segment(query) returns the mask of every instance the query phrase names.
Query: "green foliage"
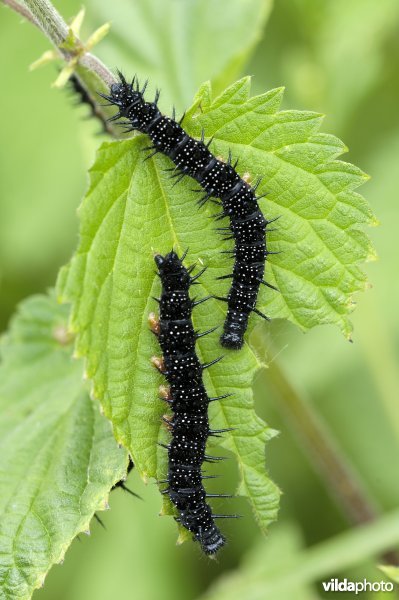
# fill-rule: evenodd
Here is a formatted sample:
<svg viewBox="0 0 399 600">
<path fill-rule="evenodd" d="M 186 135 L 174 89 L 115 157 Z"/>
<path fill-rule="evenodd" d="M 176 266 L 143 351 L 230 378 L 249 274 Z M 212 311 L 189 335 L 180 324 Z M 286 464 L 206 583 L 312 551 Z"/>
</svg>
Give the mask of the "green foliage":
<svg viewBox="0 0 399 600">
<path fill-rule="evenodd" d="M 256 544 L 245 554 L 238 570 L 232 572 L 212 586 L 200 600 L 236 600 L 243 597 L 247 600 L 271 598 L 267 591 L 268 582 L 281 570 L 289 572 L 295 563 L 295 558 L 301 554 L 303 543 L 299 529 L 292 523 L 286 523 L 283 525 L 279 524 L 271 530 L 270 535 Z M 283 591 L 280 587 L 274 590 L 275 598 L 279 600 L 289 600 L 294 597 L 299 600 L 308 600 L 313 597 L 310 587 L 303 584 Z"/>
<path fill-rule="evenodd" d="M 230 248 L 215 232 L 211 217 L 216 211 L 210 202 L 202 212 L 195 208 L 192 180 L 175 188 L 166 170 L 171 164 L 163 155 L 143 163 L 142 149 L 149 143 L 145 136 L 137 136 L 129 141 L 103 144 L 91 172 L 90 188 L 80 210 L 81 238 L 79 247 L 69 266 L 62 271 L 58 288 L 61 299 L 73 302 L 72 329 L 77 335 L 77 353 L 87 358 L 87 376 L 93 380 L 93 393 L 101 400 L 106 414 L 113 424 L 116 438 L 128 448 L 137 467 L 145 478 L 165 475 L 165 451 L 156 450 L 156 441 L 164 436 L 159 419 L 165 409 L 157 398 L 155 389 L 162 379 L 149 365 L 150 356 L 160 350 L 146 323 L 148 312 L 157 308 L 151 297 L 159 293 L 159 283 L 154 277 L 153 251 L 164 253 L 174 246 L 180 253 L 188 247 L 188 262 L 195 260 L 209 267 L 198 288 L 199 296 L 226 293 L 226 283 L 214 280 L 232 267 L 220 250 Z M 345 147 L 333 136 L 318 133 L 320 115 L 296 111 L 278 111 L 282 93 L 280 89 L 249 99 L 249 79 L 242 79 L 213 101 L 210 85 L 202 86 L 185 120 L 185 128 L 198 137 L 202 127 L 214 139 L 212 147 L 215 154 L 227 157 L 229 147 L 239 159 L 239 172 L 249 171 L 252 177 L 265 176 L 259 191 L 268 193 L 261 206 L 267 218 L 281 215 L 277 229 L 270 234 L 269 250 L 283 252 L 269 256 L 266 279 L 279 287 L 281 294 L 262 290 L 259 305 L 273 318 L 285 317 L 305 329 L 321 323 L 336 323 L 348 336 L 350 331 L 348 316 L 352 293 L 364 288 L 365 279 L 357 264 L 372 253 L 368 239 L 354 224 L 372 222 L 372 216 L 366 202 L 352 190 L 366 179 L 364 174 L 354 166 L 335 160 Z M 224 360 L 208 372 L 206 381 L 210 395 L 233 392 L 235 396 L 212 408 L 211 418 L 216 427 L 236 427 L 235 431 L 225 438 L 222 445 L 237 455 L 241 477 L 239 492 L 250 499 L 259 523 L 264 527 L 275 517 L 279 493 L 264 472 L 264 443 L 273 434 L 254 412 L 251 385 L 255 372 L 262 365 L 248 345 L 240 353 L 227 352 Z M 195 327 L 203 329 L 222 324 L 225 307 L 213 299 L 194 311 Z M 205 363 L 215 357 L 215 335 L 201 340 L 198 346 L 200 356 Z"/>
<path fill-rule="evenodd" d="M 399 60 L 397 28 L 398 3 L 394 0 L 354 0 L 349 3 L 312 0 L 278 0 L 269 25 L 249 67 L 258 93 L 283 84 L 287 86 L 286 104 L 328 113 L 326 130 L 338 132 L 351 148 L 351 160 L 363 166 L 373 177 L 367 188 L 368 199 L 377 209 L 383 226 L 372 232 L 381 261 L 368 267 L 374 290 L 362 298 L 355 316 L 355 344 L 346 344 L 332 327 L 314 329 L 306 338 L 285 323 L 274 320 L 269 327 L 258 328 L 260 343 L 286 371 L 291 384 L 311 400 L 310 409 L 326 421 L 340 453 L 346 455 L 383 512 L 396 507 L 399 490 L 395 459 L 398 452 L 398 360 L 397 261 L 394 249 L 397 235 L 396 166 L 399 139 L 396 74 Z M 43 69 L 28 77 L 27 66 L 48 47 L 35 29 L 21 23 L 12 12 L 1 6 L 0 43 L 5 57 L 18 39 L 18 53 L 13 52 L 3 72 L 3 108 L 1 115 L 0 183 L 2 195 L 0 234 L 1 271 L 0 326 L 5 323 L 17 300 L 52 283 L 58 267 L 75 245 L 75 208 L 84 186 L 85 166 L 94 152 L 96 123 L 81 123 L 85 108 L 73 109 L 63 93 L 49 89 L 55 77 L 53 69 Z M 251 563 L 259 556 L 260 576 L 270 581 L 272 574 L 266 570 L 277 554 L 287 567 L 277 577 L 279 595 L 290 572 L 294 571 L 295 589 L 287 592 L 288 599 L 303 593 L 300 579 L 311 582 L 327 574 L 322 555 L 317 568 L 293 570 L 289 558 L 300 553 L 299 544 L 278 543 L 280 527 L 272 527 L 265 545 L 257 545 L 256 529 L 247 517 L 225 525 L 230 542 L 218 563 L 199 561 L 194 543 L 185 548 L 173 547 L 173 522 L 155 517 L 159 500 L 155 486 L 148 486 L 140 510 L 132 511 L 131 502 L 121 493 L 111 494 L 112 511 L 107 514 L 107 534 L 99 530 L 94 540 L 74 544 L 63 567 L 52 570 L 43 589 L 34 594 L 42 600 L 129 597 L 133 588 L 143 600 L 157 597 L 192 600 L 213 581 L 226 581 L 226 588 L 210 586 L 209 595 L 217 589 L 231 596 L 237 588 L 243 594 L 262 589 L 262 583 L 252 585 Z M 131 17 L 154 2 L 87 2 L 93 19 L 86 34 L 105 21 L 112 20 L 112 35 L 97 49 L 106 64 L 150 77 L 150 84 L 162 86 L 162 104 L 168 112 L 173 101 L 184 110 L 201 82 L 211 76 L 219 91 L 225 86 L 225 77 L 217 74 L 214 65 L 237 48 L 243 49 L 261 33 L 262 23 L 255 11 L 262 5 L 242 0 L 228 0 L 229 15 L 241 10 L 235 29 L 225 27 L 225 15 L 211 22 L 204 19 L 194 33 L 202 36 L 196 52 L 167 53 L 179 45 L 188 28 L 188 20 L 179 31 L 172 30 L 165 10 L 156 28 L 157 11 L 148 11 L 146 19 L 131 25 Z M 296 438 L 303 435 L 303 423 L 288 412 L 283 393 L 274 395 L 269 371 L 256 379 L 255 395 L 263 417 L 283 431 L 279 440 L 268 447 L 268 465 L 284 491 L 284 510 L 279 522 L 295 521 L 307 546 L 345 530 L 351 533 L 351 524 L 337 509 L 327 478 L 312 472 L 306 452 Z M 366 553 L 379 551 L 368 534 L 355 549 L 347 536 L 332 552 L 328 575 L 342 574 L 358 580 L 367 576 Z M 67 17 L 77 13 L 81 4 L 75 0 L 58 0 L 57 8 Z M 233 581 L 227 571 L 252 546 L 254 552 Z M 203 60 L 202 53 L 222 35 L 225 45 L 216 56 Z M 26 114 L 27 98 L 31 118 L 11 119 L 9 115 Z M 397 544 L 398 531 L 392 526 L 392 538 L 387 546 Z M 315 543 L 312 561 L 316 561 L 323 546 Z M 184 10 L 205 2 L 184 2 Z M 353 578 L 353 558 L 360 564 Z M 211 23 L 216 33 L 211 38 L 208 28 Z M 158 0 L 161 11 L 168 1 Z M 276 223 L 281 230 L 286 218 Z M 230 82 L 240 75 L 232 72 Z M 148 580 L 148 563 L 153 577 Z M 223 491 L 230 489 L 223 479 Z"/>
<path fill-rule="evenodd" d="M 0 330 L 4 329 L 10 316 L 21 299 L 53 285 L 60 265 L 66 261 L 76 240 L 76 207 L 85 189 L 85 173 L 99 140 L 93 135 L 100 127 L 91 121 L 83 124 L 82 117 L 87 111 L 87 106 L 74 110 L 72 101 L 66 90 L 55 90 L 49 86 L 56 77 L 56 71 L 50 66 L 29 74 L 28 66 L 47 49 L 48 45 L 35 28 L 25 24 L 2 3 L 0 7 L 0 54 L 8 57 L 9 49 L 18 39 L 19 50 L 3 72 L 2 86 L 9 91 L 3 98 L 0 119 L 1 138 L 5 141 L 0 148 L 0 212 Z M 17 126 L 9 116 L 24 112 L 28 101 L 30 114 L 36 117 L 24 119 L 24 125 Z M 76 14 L 82 4 L 74 0 L 68 0 L 67 9 Z"/>
<path fill-rule="evenodd" d="M 358 228 L 362 224 L 376 224 L 370 208 L 362 196 L 352 191 L 369 178 L 359 169 L 336 158 L 346 150 L 344 144 L 333 135 L 319 133 L 322 115 L 303 111 L 278 111 L 282 96 L 282 88 L 249 99 L 249 79 L 244 79 L 232 86 L 213 102 L 209 85 L 202 86 L 195 103 L 201 106 L 201 111 L 190 131 L 199 136 L 202 126 L 209 136 L 215 136 L 214 154 L 226 156 L 229 148 L 240 159 L 238 168 L 254 177 L 260 176 L 264 178 L 259 190 L 268 196 L 261 204 L 267 218 L 280 217 L 276 230 L 270 236 L 269 250 L 282 252 L 276 259 L 269 257 L 266 280 L 276 285 L 282 294 L 265 294 L 261 296 L 260 308 L 273 318 L 287 318 L 304 330 L 319 324 L 330 323 L 337 325 L 346 335 L 350 336 L 351 326 L 347 316 L 352 304 L 352 293 L 365 289 L 366 278 L 359 267 L 359 263 L 375 257 L 369 238 Z"/>
<path fill-rule="evenodd" d="M 301 549 L 302 541 L 296 526 L 290 523 L 274 528 L 270 540 L 264 540 L 252 549 L 245 558 L 240 569 L 221 579 L 203 596 L 200 600 L 239 600 L 243 598 L 247 600 L 289 600 L 293 598 L 308 599 L 315 597 L 310 585 L 316 581 L 325 581 L 339 573 L 342 568 L 373 558 L 376 554 L 389 550 L 399 537 L 399 512 L 397 509 L 381 517 L 374 522 L 338 535 L 327 541 L 315 545 L 308 549 Z M 363 571 L 363 576 L 355 579 L 373 581 L 380 581 L 389 578 L 398 582 L 398 567 L 379 567 L 387 577 L 383 578 L 376 569 L 369 570 L 367 574 Z M 370 593 L 370 597 L 374 597 L 376 593 Z"/>
<path fill-rule="evenodd" d="M 291 102 L 325 111 L 335 131 L 348 135 L 348 128 L 358 127 L 364 121 L 360 113 L 364 111 L 370 118 L 370 108 L 365 103 L 376 104 L 371 111 L 381 115 L 381 105 L 375 102 L 375 93 L 385 105 L 386 100 L 378 94 L 381 84 L 397 66 L 397 58 L 394 51 L 399 15 L 399 4 L 394 0 L 381 0 L 377 4 L 372 0 L 353 0 L 349 2 L 319 2 L 315 0 L 282 0 L 275 4 L 274 20 L 264 41 L 264 48 L 258 59 L 264 59 L 264 55 L 268 56 L 270 68 L 267 74 L 269 81 L 283 81 L 287 86 Z M 370 140 L 370 129 L 379 131 L 384 121 L 383 115 L 378 124 L 368 123 L 368 127 L 355 133 L 353 142 L 358 143 L 364 135 Z M 270 61 L 271 51 L 276 56 Z"/>
<path fill-rule="evenodd" d="M 161 99 L 167 111 L 173 103 L 183 110 L 187 107 L 198 87 L 203 81 L 211 79 L 217 93 L 221 92 L 229 83 L 237 78 L 260 38 L 264 24 L 272 8 L 272 0 L 248 0 L 236 2 L 229 0 L 192 0 L 185 2 L 178 0 L 138 0 L 134 2 L 109 4 L 106 0 L 92 0 L 93 14 L 97 15 L 96 25 L 112 19 L 111 31 L 101 46 L 107 54 L 109 65 L 125 68 L 128 76 L 136 73 L 143 78 L 148 78 L 163 90 Z"/>
<path fill-rule="evenodd" d="M 380 565 L 379 568 L 389 579 L 397 584 L 399 584 L 399 567 L 391 565 Z"/>
<path fill-rule="evenodd" d="M 3 593 L 2 598 L 12 600 L 29 598 L 34 589 L 41 586 L 49 569 L 53 564 L 62 562 L 66 550 L 78 533 L 89 530 L 91 520 L 96 510 L 105 510 L 110 487 L 126 473 L 127 452 L 117 447 L 110 427 L 83 387 L 81 363 L 71 360 L 72 340 L 67 332 L 68 307 L 58 307 L 53 298 L 35 296 L 22 303 L 1 346 L 0 391 L 0 584 Z"/>
</svg>

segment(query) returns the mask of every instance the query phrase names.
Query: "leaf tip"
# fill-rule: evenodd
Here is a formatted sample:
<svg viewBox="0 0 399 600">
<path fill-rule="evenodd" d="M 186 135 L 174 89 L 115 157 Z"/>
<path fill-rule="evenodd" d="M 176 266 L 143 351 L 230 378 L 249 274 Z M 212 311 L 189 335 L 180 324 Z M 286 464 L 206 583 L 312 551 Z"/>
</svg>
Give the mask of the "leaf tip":
<svg viewBox="0 0 399 600">
<path fill-rule="evenodd" d="M 110 506 L 108 501 L 108 497 L 102 500 L 99 507 L 99 510 L 104 511 L 110 510 Z"/>
<path fill-rule="evenodd" d="M 380 226 L 381 223 L 379 219 L 374 215 L 372 215 L 371 220 L 370 218 L 369 225 L 372 227 L 376 227 Z"/>
<path fill-rule="evenodd" d="M 378 569 L 382 571 L 388 578 L 397 583 L 399 583 L 399 567 L 395 565 L 384 565 L 380 564 L 379 566 L 378 564 Z"/>
<path fill-rule="evenodd" d="M 368 254 L 366 258 L 366 262 L 375 262 L 379 260 L 379 257 L 377 252 L 373 246 L 370 246 Z"/>
<path fill-rule="evenodd" d="M 185 541 L 185 540 L 182 534 L 180 532 L 176 540 L 176 545 L 178 546 L 182 545 Z"/>
<path fill-rule="evenodd" d="M 61 346 L 67 346 L 74 340 L 74 336 L 68 328 L 64 324 L 60 324 L 55 327 L 52 332 L 52 338 Z"/>
<path fill-rule="evenodd" d="M 353 330 L 351 325 L 349 326 L 347 326 L 344 332 L 344 334 L 345 338 L 348 342 L 353 343 Z M 352 303 L 353 305 L 356 303 Z"/>
<path fill-rule="evenodd" d="M 274 438 L 279 436 L 280 435 L 280 431 L 276 429 L 270 428 L 268 428 L 268 441 Z"/>
</svg>

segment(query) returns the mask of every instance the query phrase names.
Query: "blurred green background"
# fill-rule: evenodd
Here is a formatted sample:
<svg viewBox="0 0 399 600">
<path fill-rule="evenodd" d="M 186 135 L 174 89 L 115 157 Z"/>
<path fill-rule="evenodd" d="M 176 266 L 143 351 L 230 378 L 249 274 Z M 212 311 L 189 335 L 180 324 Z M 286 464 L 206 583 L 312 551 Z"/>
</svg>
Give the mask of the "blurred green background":
<svg viewBox="0 0 399 600">
<path fill-rule="evenodd" d="M 399 148 L 399 1 L 393 0 L 276 0 L 273 7 L 269 1 L 251 0 L 251 10 L 258 13 L 257 23 L 248 15 L 249 27 L 230 32 L 231 51 L 255 27 L 258 32 L 241 56 L 233 59 L 223 78 L 211 73 L 222 87 L 240 73 L 253 75 L 254 94 L 282 85 L 287 86 L 284 107 L 317 111 L 327 114 L 323 130 L 340 136 L 351 150 L 344 158 L 356 164 L 373 177 L 361 191 L 370 202 L 382 225 L 370 231 L 380 260 L 365 266 L 373 288 L 356 298 L 358 305 L 353 315 L 354 343 L 350 345 L 335 328 L 320 327 L 305 335 L 286 323 L 277 322 L 256 331 L 256 343 L 267 349 L 271 367 L 256 377 L 255 388 L 258 411 L 281 434 L 267 446 L 267 463 L 270 474 L 284 492 L 279 523 L 271 528 L 268 540 L 263 541 L 244 502 L 236 500 L 237 510 L 246 517 L 225 527 L 231 543 L 218 562 L 205 560 L 194 545 L 175 546 L 176 528 L 171 520 L 158 517 L 160 499 L 155 485 L 144 486 L 133 473 L 128 484 L 143 497 L 144 503 L 118 491 L 111 493 L 111 511 L 102 514 L 106 531 L 93 522 L 92 536 L 74 542 L 62 567 L 53 567 L 42 590 L 34 594 L 38 600 L 105 600 L 113 597 L 169 600 L 232 597 L 232 590 L 245 586 L 240 597 L 261 599 L 267 582 L 297 569 L 298 578 L 293 589 L 276 588 L 271 598 L 326 598 L 319 581 L 334 577 L 382 579 L 373 551 L 363 542 L 358 544 L 359 559 L 343 560 L 345 544 L 356 536 L 355 525 L 363 516 L 344 504 L 331 470 L 322 463 L 312 432 L 325 441 L 339 463 L 347 469 L 375 516 L 394 510 L 399 500 L 398 458 L 399 454 L 398 349 L 399 337 L 397 257 L 397 209 L 394 198 L 399 182 L 397 163 Z M 54 285 L 58 268 L 68 260 L 77 242 L 78 221 L 75 213 L 86 187 L 86 173 L 101 137 L 96 135 L 100 127 L 95 121 L 84 121 L 86 107 L 75 108 L 67 93 L 49 87 L 58 72 L 53 65 L 31 73 L 27 67 L 49 47 L 45 39 L 30 24 L 21 24 L 15 13 L 0 7 L 0 50 L 4 58 L 0 122 L 0 327 L 4 330 L 18 300 Z M 112 34 L 95 50 L 108 65 L 149 74 L 181 108 L 188 104 L 197 86 L 214 66 L 200 54 L 206 51 L 206 31 L 191 44 L 191 31 L 187 47 L 197 54 L 194 63 L 203 65 L 185 86 L 184 69 L 179 70 L 179 51 L 171 57 L 162 51 L 177 32 L 158 19 L 156 10 L 145 12 L 146 24 L 136 22 L 132 1 L 89 0 L 83 38 L 106 20 L 112 21 Z M 330 553 L 330 566 L 299 574 L 297 562 L 317 561 L 318 551 Z M 67 19 L 77 13 L 81 4 L 74 0 L 59 0 L 55 5 Z M 231 11 L 241 10 L 245 0 L 230 0 Z M 174 0 L 179 12 L 187 0 Z M 228 477 L 235 479 L 234 464 Z M 363 597 L 380 597 L 375 592 Z"/>
</svg>

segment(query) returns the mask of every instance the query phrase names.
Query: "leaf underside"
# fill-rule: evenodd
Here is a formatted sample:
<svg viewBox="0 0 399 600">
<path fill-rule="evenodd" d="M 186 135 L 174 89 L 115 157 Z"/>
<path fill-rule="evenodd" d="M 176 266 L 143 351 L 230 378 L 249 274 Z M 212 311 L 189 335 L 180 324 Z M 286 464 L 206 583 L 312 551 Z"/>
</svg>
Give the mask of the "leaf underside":
<svg viewBox="0 0 399 600">
<path fill-rule="evenodd" d="M 198 296 L 226 294 L 230 282 L 215 279 L 231 271 L 231 260 L 220 251 L 233 247 L 217 234 L 212 216 L 219 210 L 211 201 L 200 211 L 194 202 L 199 196 L 192 191 L 197 185 L 189 178 L 174 187 L 167 170 L 172 165 L 166 157 L 158 155 L 143 163 L 148 137 L 139 135 L 126 141 L 102 144 L 90 173 L 90 187 L 80 209 L 80 244 L 69 265 L 62 270 L 58 284 L 59 299 L 73 303 L 71 326 L 77 337 L 76 352 L 86 358 L 87 376 L 93 381 L 93 394 L 100 399 L 106 414 L 113 424 L 116 438 L 128 448 L 138 469 L 144 477 L 163 477 L 166 471 L 166 452 L 155 445 L 168 434 L 160 427 L 160 418 L 166 409 L 157 397 L 157 387 L 164 379 L 148 364 L 151 356 L 160 352 L 156 340 L 147 327 L 147 315 L 158 306 L 151 296 L 159 296 L 160 286 L 154 274 L 153 252 L 165 253 L 173 247 L 180 253 L 188 249 L 186 262 L 208 267 L 195 291 Z M 266 280 L 279 288 L 279 294 L 266 288 L 260 291 L 258 308 L 274 319 L 286 318 L 305 330 L 322 323 L 334 323 L 349 337 L 351 329 L 348 317 L 354 292 L 365 289 L 365 278 L 358 265 L 373 255 L 372 247 L 359 225 L 373 222 L 373 217 L 364 199 L 353 191 L 367 178 L 359 169 L 336 159 L 346 148 L 335 136 L 319 133 L 321 116 L 313 113 L 279 110 L 283 90 L 278 89 L 257 97 L 249 98 L 250 82 L 246 77 L 232 86 L 214 101 L 209 83 L 201 88 L 184 120 L 184 126 L 191 135 L 199 137 L 203 127 L 207 138 L 214 136 L 211 148 L 215 155 L 227 158 L 229 149 L 239 161 L 238 171 L 253 179 L 264 177 L 257 191 L 268 195 L 259 202 L 266 218 L 280 217 L 268 238 L 268 249 L 274 253 L 267 260 Z M 247 343 L 240 352 L 225 352 L 224 360 L 206 371 L 205 381 L 210 396 L 233 392 L 233 397 L 211 405 L 210 418 L 214 428 L 235 427 L 234 431 L 216 442 L 236 455 L 240 473 L 239 493 L 249 498 L 262 529 L 275 518 L 280 492 L 267 476 L 264 466 L 264 444 L 274 433 L 256 414 L 253 407 L 252 380 L 261 363 Z M 212 299 L 194 309 L 194 324 L 200 331 L 218 325 L 220 330 L 198 342 L 198 353 L 205 363 L 220 355 L 217 342 L 225 312 L 224 304 Z M 252 315 L 250 329 L 258 318 Z"/>
<path fill-rule="evenodd" d="M 12 600 L 30 598 L 33 590 L 43 585 L 46 574 L 52 565 L 61 562 L 68 547 L 77 534 L 90 529 L 90 521 L 96 511 L 106 509 L 110 488 L 126 474 L 127 453 L 116 445 L 110 425 L 99 412 L 98 405 L 89 398 L 82 381 L 82 365 L 71 357 L 73 343 L 67 332 L 68 306 L 58 306 L 54 298 L 35 296 L 22 303 L 1 346 L 0 389 L 0 584 L 3 598 Z"/>
</svg>

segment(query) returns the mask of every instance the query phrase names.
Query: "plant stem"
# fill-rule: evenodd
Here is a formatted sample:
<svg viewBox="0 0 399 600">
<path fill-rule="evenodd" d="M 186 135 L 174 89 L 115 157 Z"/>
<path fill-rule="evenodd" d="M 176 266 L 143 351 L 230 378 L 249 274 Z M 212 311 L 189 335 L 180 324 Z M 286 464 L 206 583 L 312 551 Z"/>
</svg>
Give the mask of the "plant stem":
<svg viewBox="0 0 399 600">
<path fill-rule="evenodd" d="M 26 5 L 35 18 L 42 30 L 58 49 L 66 39 L 68 34 L 68 26 L 56 9 L 48 0 L 25 0 Z"/>
<path fill-rule="evenodd" d="M 274 388 L 276 395 L 280 397 L 279 407 L 284 414 L 294 434 L 305 450 L 315 469 L 326 483 L 331 494 L 351 522 L 357 525 L 374 522 L 380 518 L 380 510 L 366 489 L 363 482 L 345 454 L 338 446 L 330 431 L 315 410 L 297 391 L 291 384 L 282 370 L 274 360 L 267 371 L 267 380 Z M 385 553 L 383 557 L 388 564 L 399 564 L 399 554 L 395 551 Z"/>
<path fill-rule="evenodd" d="M 74 74 L 81 84 L 82 88 L 86 89 L 92 98 L 97 98 L 97 91 L 102 87 L 102 91 L 107 90 L 116 79 L 112 72 L 93 54 L 84 51 L 84 45 L 76 35 L 71 40 L 70 30 L 67 24 L 49 0 L 26 0 L 24 5 L 15 0 L 0 0 L 7 6 L 30 22 L 41 30 L 56 48 L 61 58 L 68 62 L 73 58 L 77 59 L 78 66 L 83 67 L 77 69 Z M 96 103 L 95 113 L 104 124 L 110 115 L 101 104 Z M 116 127 L 108 122 L 106 129 L 113 137 L 118 137 Z M 68 37 L 68 50 L 63 46 Z"/>
<path fill-rule="evenodd" d="M 267 379 L 272 385 L 276 393 L 280 398 L 279 407 L 284 413 L 295 434 L 305 449 L 312 463 L 327 484 L 330 491 L 349 518 L 352 523 L 359 524 L 372 521 L 377 517 L 379 511 L 360 478 L 342 451 L 337 445 L 326 425 L 315 412 L 313 407 L 295 390 L 277 363 L 273 362 L 267 372 Z"/>
<path fill-rule="evenodd" d="M 64 58 L 68 60 L 71 56 L 70 52 L 66 51 L 62 46 L 68 36 L 69 30 L 68 26 L 64 20 L 52 4 L 47 0 L 25 0 L 25 2 L 42 30 L 48 38 L 56 47 Z M 116 81 L 115 77 L 110 71 L 97 57 L 90 53 L 86 52 L 79 59 L 79 64 L 97 75 L 104 83 L 107 87 L 112 83 Z M 82 42 L 75 36 L 75 40 L 76 50 L 81 50 L 83 46 Z"/>
<path fill-rule="evenodd" d="M 39 27 L 39 25 L 37 21 L 30 11 L 27 7 L 19 3 L 15 0 L 2 0 L 2 2 L 14 11 L 21 15 L 22 16 L 27 20 L 36 26 Z"/>
<path fill-rule="evenodd" d="M 111 84 L 117 82 L 116 78 L 112 72 L 104 65 L 100 59 L 91 53 L 87 52 L 80 58 L 79 63 L 88 70 L 96 74 L 104 83 L 108 88 Z"/>
</svg>

